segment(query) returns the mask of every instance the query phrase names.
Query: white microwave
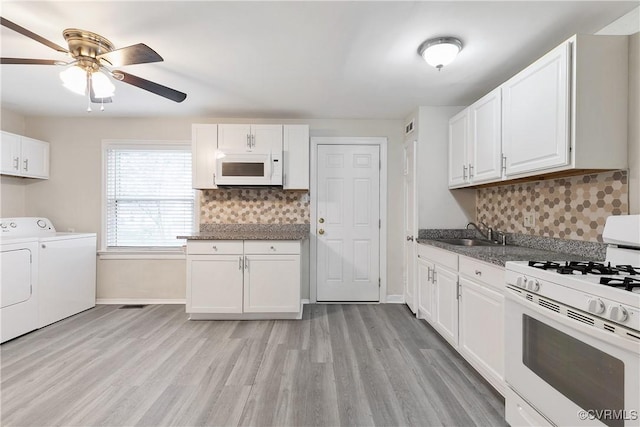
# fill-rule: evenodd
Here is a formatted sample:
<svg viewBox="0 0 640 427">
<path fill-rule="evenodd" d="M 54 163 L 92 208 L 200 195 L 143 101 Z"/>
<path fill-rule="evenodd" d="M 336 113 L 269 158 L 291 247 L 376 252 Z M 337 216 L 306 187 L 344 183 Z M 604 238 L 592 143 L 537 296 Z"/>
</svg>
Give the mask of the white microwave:
<svg viewBox="0 0 640 427">
<path fill-rule="evenodd" d="M 269 151 L 265 152 L 238 152 L 218 151 L 216 155 L 216 169 L 215 184 L 219 186 L 278 186 L 282 185 L 282 153 Z"/>
</svg>

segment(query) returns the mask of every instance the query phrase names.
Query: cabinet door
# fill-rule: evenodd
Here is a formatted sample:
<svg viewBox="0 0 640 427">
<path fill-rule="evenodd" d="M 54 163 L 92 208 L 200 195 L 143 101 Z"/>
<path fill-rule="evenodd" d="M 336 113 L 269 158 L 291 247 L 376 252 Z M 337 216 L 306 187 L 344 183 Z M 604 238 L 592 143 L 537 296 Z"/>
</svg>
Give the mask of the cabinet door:
<svg viewBox="0 0 640 427">
<path fill-rule="evenodd" d="M 251 126 L 247 124 L 218 124 L 218 140 L 217 144 L 219 150 L 240 151 L 251 151 Z"/>
<path fill-rule="evenodd" d="M 497 88 L 469 107 L 470 139 L 471 151 L 473 155 L 468 172 L 470 178 L 473 183 L 485 182 L 498 179 L 502 174 L 501 109 L 501 89 Z"/>
<path fill-rule="evenodd" d="M 504 299 L 503 295 L 474 282 L 461 277 L 460 281 L 459 328 L 459 350 L 482 375 L 489 379 L 492 384 L 500 391 L 504 391 Z"/>
<path fill-rule="evenodd" d="M 418 317 L 426 320 L 431 324 L 434 320 L 434 287 L 432 283 L 432 276 L 434 265 L 433 263 L 418 256 L 417 260 L 418 302 Z"/>
<path fill-rule="evenodd" d="M 20 159 L 21 153 L 21 136 L 6 132 L 1 132 L 0 147 L 0 173 L 10 175 L 21 175 L 20 168 L 21 163 Z"/>
<path fill-rule="evenodd" d="M 192 187 L 196 189 L 216 189 L 215 180 L 216 167 L 217 133 L 217 125 L 213 124 L 192 124 Z"/>
<path fill-rule="evenodd" d="M 570 132 L 569 109 L 570 102 L 569 95 L 570 87 L 569 83 L 570 53 L 571 44 L 567 42 L 556 48 L 508 81 L 503 86 L 503 135 L 504 153 L 506 157 L 506 175 L 509 176 L 563 166 L 569 163 Z"/>
<path fill-rule="evenodd" d="M 191 313 L 242 313 L 243 291 L 243 255 L 194 255 L 187 257 L 187 297 L 186 312 Z"/>
<path fill-rule="evenodd" d="M 309 190 L 309 125 L 284 125 L 283 154 L 284 167 L 283 174 L 283 189 L 288 190 Z"/>
<path fill-rule="evenodd" d="M 447 341 L 456 348 L 458 341 L 458 319 L 457 274 L 436 265 L 433 276 L 435 291 L 435 297 L 434 301 L 436 305 L 435 315 L 436 317 L 434 326 Z"/>
<path fill-rule="evenodd" d="M 300 285 L 301 280 L 299 255 L 246 255 L 244 263 L 245 268 L 244 289 L 244 312 L 250 313 L 257 312 L 300 312 Z"/>
<path fill-rule="evenodd" d="M 468 180 L 468 165 L 467 161 L 468 139 L 468 109 L 466 109 L 449 120 L 449 186 L 457 186 L 464 185 Z"/>
<path fill-rule="evenodd" d="M 267 151 L 278 152 L 282 152 L 283 148 L 283 125 L 251 125 L 252 139 L 251 149 L 254 150 L 263 152 Z"/>
<path fill-rule="evenodd" d="M 49 178 L 49 143 L 26 137 L 21 137 L 21 162 L 20 166 L 22 175 L 26 177 L 43 178 Z"/>
</svg>

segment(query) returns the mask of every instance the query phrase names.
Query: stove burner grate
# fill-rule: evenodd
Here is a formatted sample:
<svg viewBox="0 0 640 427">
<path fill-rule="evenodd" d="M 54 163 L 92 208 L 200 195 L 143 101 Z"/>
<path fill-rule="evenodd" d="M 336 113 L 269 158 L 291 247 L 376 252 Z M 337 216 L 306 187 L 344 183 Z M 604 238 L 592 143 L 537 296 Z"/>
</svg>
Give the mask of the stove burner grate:
<svg viewBox="0 0 640 427">
<path fill-rule="evenodd" d="M 640 267 L 634 267 L 630 265 L 620 265 L 612 266 L 610 262 L 605 264 L 600 262 L 567 261 L 563 263 L 548 261 L 529 261 L 528 265 L 532 267 L 547 270 L 555 270 L 558 274 L 607 275 L 617 275 L 621 274 L 630 275 L 640 275 Z"/>
<path fill-rule="evenodd" d="M 628 291 L 634 292 L 635 287 L 636 288 L 640 289 L 640 279 L 630 276 L 625 277 L 617 277 L 613 278 L 607 277 L 600 277 L 600 284 L 614 287 L 618 287 L 623 288 Z"/>
</svg>

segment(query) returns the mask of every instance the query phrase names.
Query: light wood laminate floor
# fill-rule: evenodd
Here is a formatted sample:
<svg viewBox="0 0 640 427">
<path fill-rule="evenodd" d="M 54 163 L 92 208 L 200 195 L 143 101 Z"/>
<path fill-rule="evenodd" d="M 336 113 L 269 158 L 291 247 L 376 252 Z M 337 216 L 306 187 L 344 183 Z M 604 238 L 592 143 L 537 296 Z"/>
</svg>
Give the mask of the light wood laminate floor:
<svg viewBox="0 0 640 427">
<path fill-rule="evenodd" d="M 188 321 L 182 305 L 151 305 L 141 309 L 121 309 L 117 306 L 100 306 L 0 346 L 1 364 L 0 424 L 4 426 L 130 426 L 200 426 L 205 425 L 306 426 L 369 425 L 392 426 L 474 426 L 505 425 L 503 400 L 425 323 L 416 319 L 404 305 L 306 305 L 302 321 Z"/>
</svg>

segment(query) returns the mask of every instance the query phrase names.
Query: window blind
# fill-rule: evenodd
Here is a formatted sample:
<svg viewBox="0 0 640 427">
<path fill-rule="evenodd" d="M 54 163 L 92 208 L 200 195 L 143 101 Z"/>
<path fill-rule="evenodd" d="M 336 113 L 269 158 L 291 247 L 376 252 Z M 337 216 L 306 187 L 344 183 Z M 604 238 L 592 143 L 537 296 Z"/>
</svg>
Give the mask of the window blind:
<svg viewBox="0 0 640 427">
<path fill-rule="evenodd" d="M 174 148 L 144 146 L 139 148 L 125 147 L 106 147 L 106 248 L 144 247 L 148 248 L 179 247 L 185 242 L 175 239 L 177 235 L 190 234 L 194 223 L 195 192 L 191 187 L 191 152 L 189 146 Z"/>
</svg>

